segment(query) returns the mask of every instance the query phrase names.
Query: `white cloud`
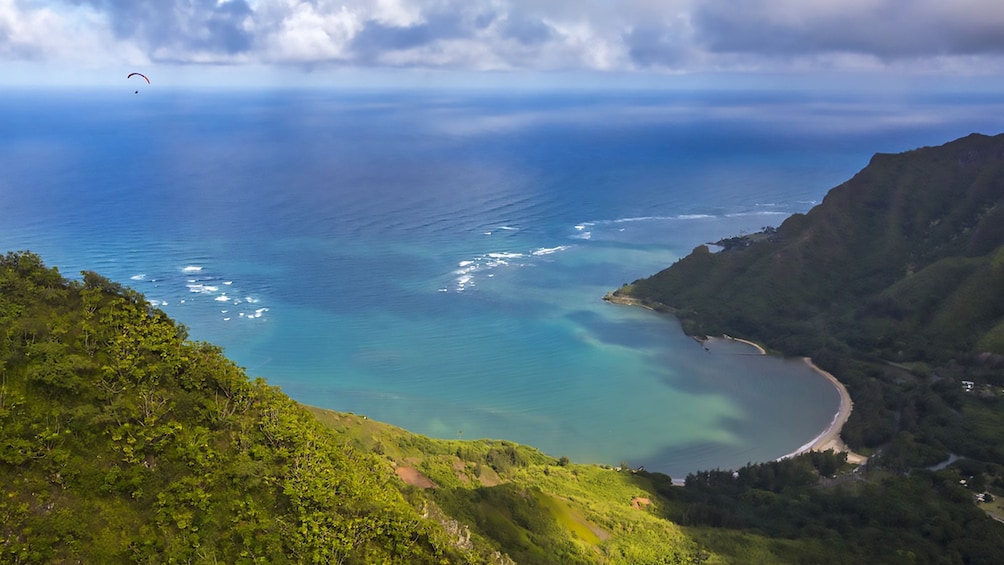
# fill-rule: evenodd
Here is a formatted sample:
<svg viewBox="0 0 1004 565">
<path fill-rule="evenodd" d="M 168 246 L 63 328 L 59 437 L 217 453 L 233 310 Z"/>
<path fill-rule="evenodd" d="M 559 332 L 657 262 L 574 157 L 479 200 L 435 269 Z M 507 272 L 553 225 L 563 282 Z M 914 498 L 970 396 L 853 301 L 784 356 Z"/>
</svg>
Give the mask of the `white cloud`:
<svg viewBox="0 0 1004 565">
<path fill-rule="evenodd" d="M 349 42 L 363 26 L 358 15 L 350 11 L 343 5 L 336 7 L 329 4 L 319 6 L 307 3 L 286 2 L 288 11 L 268 23 L 272 28 L 261 40 L 261 57 L 270 62 L 296 62 L 305 63 L 321 61 L 346 60 L 349 55 L 347 48 Z"/>
<path fill-rule="evenodd" d="M 95 56 L 108 58 L 114 50 L 124 51 L 125 58 L 133 60 L 142 58 L 138 51 L 127 45 L 120 45 L 113 38 L 102 14 L 86 7 L 73 7 L 57 4 L 53 6 L 33 4 L 27 5 L 16 0 L 0 0 L 0 60 L 10 60 L 45 61 L 55 59 L 75 63 L 86 63 Z"/>
<path fill-rule="evenodd" d="M 80 62 L 109 65 L 147 61 L 172 64 L 295 65 L 315 69 L 330 65 L 341 67 L 403 67 L 472 70 L 577 70 L 682 72 L 721 71 L 881 70 L 998 73 L 1004 68 L 1004 3 L 1000 0 L 647 0 L 0 0 L 0 62 L 26 61 Z"/>
</svg>

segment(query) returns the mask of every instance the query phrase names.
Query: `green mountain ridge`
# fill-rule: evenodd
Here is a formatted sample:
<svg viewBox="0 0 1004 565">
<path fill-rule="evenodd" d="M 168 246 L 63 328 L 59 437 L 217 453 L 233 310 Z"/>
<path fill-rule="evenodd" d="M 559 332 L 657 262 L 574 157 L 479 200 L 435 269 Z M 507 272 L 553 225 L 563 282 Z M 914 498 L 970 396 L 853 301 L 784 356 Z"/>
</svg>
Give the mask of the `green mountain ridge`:
<svg viewBox="0 0 1004 565">
<path fill-rule="evenodd" d="M 923 148 L 896 155 L 877 154 L 865 169 L 827 194 L 822 203 L 803 215 L 797 213 L 768 234 L 732 239 L 727 252 L 713 253 L 703 245 L 670 268 L 614 293 L 663 304 L 681 318 L 690 333 L 732 333 L 755 339 L 787 354 L 809 354 L 831 341 L 896 362 L 913 361 L 944 363 L 953 358 L 991 357 L 997 363 L 1004 349 L 1004 137 L 974 134 L 940 147 Z"/>
</svg>

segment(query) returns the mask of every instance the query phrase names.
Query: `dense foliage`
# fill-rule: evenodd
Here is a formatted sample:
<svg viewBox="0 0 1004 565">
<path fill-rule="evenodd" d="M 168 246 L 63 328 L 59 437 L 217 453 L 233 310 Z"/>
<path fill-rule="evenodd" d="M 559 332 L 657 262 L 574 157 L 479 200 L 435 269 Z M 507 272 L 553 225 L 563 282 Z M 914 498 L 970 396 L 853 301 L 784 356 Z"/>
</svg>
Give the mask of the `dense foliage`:
<svg viewBox="0 0 1004 565">
<path fill-rule="evenodd" d="M 436 522 L 423 519 L 401 496 L 387 461 L 341 444 L 305 410 L 261 380 L 251 381 L 213 345 L 185 341 L 185 330 L 133 292 L 89 272 L 71 283 L 30 253 L 12 253 L 0 258 L 0 562 L 249 562 L 345 563 L 458 561 L 466 559 Z"/>
<path fill-rule="evenodd" d="M 807 355 L 846 384 L 855 408 L 841 436 L 851 447 L 870 455 L 869 471 L 887 473 L 831 500 L 817 491 L 768 497 L 756 487 L 735 490 L 743 477 L 712 489 L 686 489 L 707 507 L 707 517 L 695 522 L 742 528 L 759 527 L 771 536 L 822 539 L 838 535 L 872 549 L 886 561 L 1001 562 L 1004 558 L 1001 526 L 972 513 L 974 493 L 1004 488 L 1004 230 L 1004 136 L 972 135 L 944 145 L 893 155 L 876 155 L 867 168 L 829 193 L 820 205 L 761 233 L 723 240 L 716 254 L 704 245 L 662 272 L 616 291 L 610 299 L 643 304 L 678 315 L 688 333 L 703 335 L 726 333 L 758 341 L 786 355 Z M 865 523 L 863 530 L 804 517 L 818 511 L 850 524 Z M 951 456 L 963 458 L 942 474 L 923 470 Z M 900 525 L 897 533 L 870 530 L 881 518 Z M 973 531 L 992 540 L 978 545 Z"/>
<path fill-rule="evenodd" d="M 746 239 L 744 246 L 730 238 L 728 250 L 714 254 L 704 245 L 668 269 L 615 292 L 670 310 L 682 319 L 688 332 L 710 334 L 727 332 L 759 341 L 787 355 L 809 355 L 847 384 L 855 403 L 855 411 L 844 437 L 855 448 L 875 448 L 888 444 L 899 431 L 926 436 L 929 456 L 945 457 L 948 450 L 1004 464 L 1003 451 L 990 454 L 1003 438 L 989 430 L 961 433 L 981 409 L 960 399 L 963 379 L 977 383 L 973 390 L 992 400 L 1004 385 L 1004 273 L 1004 135 L 989 137 L 975 134 L 940 147 L 919 149 L 897 155 L 878 155 L 855 177 L 830 192 L 821 204 L 807 214 L 790 217 L 778 229 Z"/>
<path fill-rule="evenodd" d="M 940 147 L 919 149 L 898 155 L 876 155 L 865 169 L 842 185 L 832 189 L 821 204 L 807 213 L 791 216 L 776 230 L 741 238 L 747 245 L 739 245 L 731 238 L 728 252 L 713 253 L 704 245 L 668 269 L 618 292 L 670 306 L 692 332 L 716 334 L 726 332 L 758 338 L 776 349 L 791 353 L 811 354 L 819 349 L 843 347 L 889 361 L 937 364 L 961 362 L 1004 384 L 1000 369 L 1004 366 L 1004 135 L 990 137 L 975 134 Z"/>
<path fill-rule="evenodd" d="M 666 475 L 655 475 L 655 479 L 628 469 L 575 464 L 566 457 L 552 458 L 530 447 L 499 440 L 434 440 L 358 416 L 311 408 L 319 420 L 357 447 L 377 451 L 401 468 L 415 469 L 429 482 L 405 490 L 410 498 L 425 501 L 426 508 L 436 508 L 450 516 L 469 541 L 495 549 L 520 564 L 584 563 L 679 564 L 699 562 L 722 563 L 716 555 L 693 541 L 682 528 L 661 516 L 654 481 L 671 481 Z M 635 500 L 646 499 L 652 506 L 641 506 Z"/>
</svg>

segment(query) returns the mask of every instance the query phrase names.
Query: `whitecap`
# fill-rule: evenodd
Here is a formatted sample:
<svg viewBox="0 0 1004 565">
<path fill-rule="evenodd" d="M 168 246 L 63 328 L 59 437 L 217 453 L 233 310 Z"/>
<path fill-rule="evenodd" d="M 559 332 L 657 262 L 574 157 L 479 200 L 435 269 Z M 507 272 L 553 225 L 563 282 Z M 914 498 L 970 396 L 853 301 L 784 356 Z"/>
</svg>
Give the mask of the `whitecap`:
<svg viewBox="0 0 1004 565">
<path fill-rule="evenodd" d="M 226 294 L 222 294 L 213 299 L 216 301 L 222 302 L 226 302 L 230 300 L 230 299 Z"/>
<path fill-rule="evenodd" d="M 726 217 L 731 218 L 746 217 L 755 216 L 775 216 L 782 215 L 786 216 L 790 213 L 779 211 L 771 211 L 766 210 L 762 211 L 743 212 L 728 214 L 727 213 Z"/>
<path fill-rule="evenodd" d="M 590 231 L 585 231 L 581 233 L 571 236 L 572 239 L 590 240 L 592 236 L 592 232 Z"/>
<path fill-rule="evenodd" d="M 557 247 L 549 248 L 541 248 L 531 251 L 531 255 L 536 256 L 550 255 L 551 254 L 569 249 L 571 246 L 562 245 Z"/>
<path fill-rule="evenodd" d="M 612 221 L 612 223 L 619 223 L 634 222 L 649 221 L 663 219 L 671 219 L 669 218 L 654 216 L 643 216 L 641 217 L 633 217 L 619 218 Z"/>
<path fill-rule="evenodd" d="M 466 267 L 470 265 L 474 264 L 474 261 L 468 260 L 463 260 L 465 261 L 460 261 L 458 264 L 459 267 Z"/>
<path fill-rule="evenodd" d="M 182 269 L 182 272 L 188 273 L 192 273 L 199 272 L 203 270 L 203 266 L 196 266 L 192 265 L 194 266 L 187 266 Z"/>
<path fill-rule="evenodd" d="M 223 284 L 229 286 L 233 284 L 233 281 L 224 281 Z"/>
<path fill-rule="evenodd" d="M 519 231 L 519 228 L 510 226 L 501 226 L 496 229 L 510 231 Z"/>
<path fill-rule="evenodd" d="M 131 276 L 130 279 L 136 281 L 140 281 L 145 279 L 147 275 L 145 274 L 138 274 Z"/>
<path fill-rule="evenodd" d="M 200 294 L 212 294 L 218 291 L 218 287 L 214 286 L 210 286 L 199 283 L 189 283 L 186 285 L 190 292 Z"/>
<path fill-rule="evenodd" d="M 523 253 L 505 252 L 496 252 L 492 253 L 488 253 L 487 256 L 488 257 L 496 259 L 508 259 L 521 258 L 525 255 Z"/>
<path fill-rule="evenodd" d="M 224 317 L 223 319 L 224 321 L 228 321 L 232 318 L 228 317 Z"/>
</svg>

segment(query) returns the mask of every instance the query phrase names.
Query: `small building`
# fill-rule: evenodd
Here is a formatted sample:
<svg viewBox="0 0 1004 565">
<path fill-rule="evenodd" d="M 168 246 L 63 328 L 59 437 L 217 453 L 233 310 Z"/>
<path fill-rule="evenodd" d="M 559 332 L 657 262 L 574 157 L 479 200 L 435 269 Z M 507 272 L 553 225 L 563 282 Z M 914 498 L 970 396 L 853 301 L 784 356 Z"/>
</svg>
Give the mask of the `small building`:
<svg viewBox="0 0 1004 565">
<path fill-rule="evenodd" d="M 972 392 L 974 388 L 975 384 L 974 381 L 970 381 L 964 380 L 962 382 L 963 389 L 967 392 Z"/>
</svg>

